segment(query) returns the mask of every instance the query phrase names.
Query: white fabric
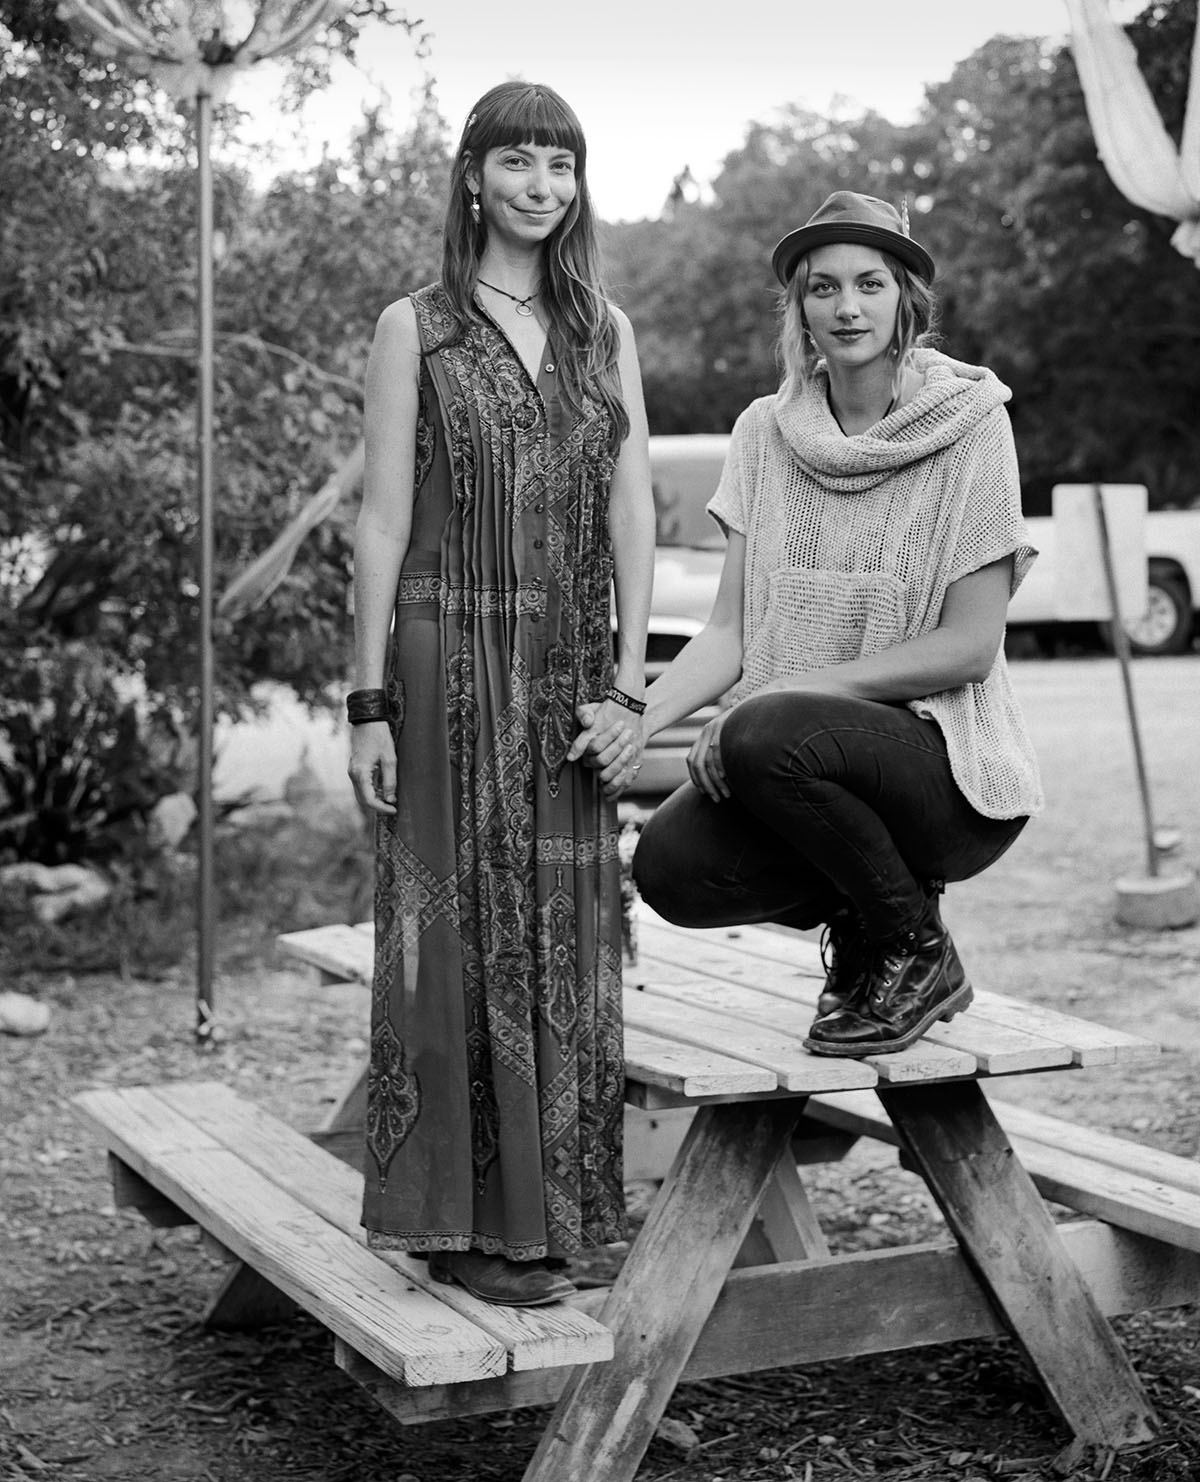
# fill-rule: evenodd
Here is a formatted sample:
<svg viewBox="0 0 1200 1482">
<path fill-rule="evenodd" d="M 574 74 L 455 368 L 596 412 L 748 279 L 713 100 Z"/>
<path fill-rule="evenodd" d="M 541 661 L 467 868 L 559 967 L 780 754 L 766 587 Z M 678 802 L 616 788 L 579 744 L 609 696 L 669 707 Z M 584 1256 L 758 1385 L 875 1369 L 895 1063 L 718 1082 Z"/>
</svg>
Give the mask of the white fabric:
<svg viewBox="0 0 1200 1482">
<path fill-rule="evenodd" d="M 1072 31 L 1074 55 L 1083 88 L 1088 115 L 1101 160 L 1117 188 L 1136 206 L 1180 221 L 1171 243 L 1200 266 L 1200 26 L 1193 43 L 1190 86 L 1181 146 L 1178 152 L 1164 125 L 1146 81 L 1139 70 L 1135 49 L 1124 31 L 1111 19 L 1105 0 L 1066 0 Z"/>
<path fill-rule="evenodd" d="M 924 349 L 914 356 L 925 383 L 913 399 L 860 436 L 845 437 L 828 407 L 826 374 L 793 398 L 767 397 L 752 403 L 736 422 L 722 478 L 708 509 L 722 524 L 746 536 L 743 673 L 731 699 L 743 699 L 777 676 L 804 673 L 881 652 L 936 628 L 950 583 L 1005 556 L 1014 556 L 1013 591 L 1036 557 L 1021 515 L 1017 463 L 1005 403 L 1011 394 L 991 372 Z M 911 701 L 910 709 L 937 722 L 944 734 L 955 780 L 973 807 L 989 817 L 1014 817 L 1039 811 L 1043 801 L 1037 763 L 1011 686 L 1002 649 L 986 680 Z"/>
</svg>

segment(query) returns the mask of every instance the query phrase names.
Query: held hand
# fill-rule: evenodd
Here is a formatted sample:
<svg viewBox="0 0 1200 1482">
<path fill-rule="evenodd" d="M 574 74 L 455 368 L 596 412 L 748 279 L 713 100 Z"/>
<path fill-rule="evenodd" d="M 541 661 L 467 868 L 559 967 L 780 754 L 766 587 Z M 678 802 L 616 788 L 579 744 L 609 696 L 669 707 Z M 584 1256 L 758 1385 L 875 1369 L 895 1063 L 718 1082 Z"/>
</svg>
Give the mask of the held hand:
<svg viewBox="0 0 1200 1482">
<path fill-rule="evenodd" d="M 363 808 L 382 815 L 394 815 L 396 811 L 397 764 L 394 744 L 387 722 L 377 721 L 353 726 L 351 733 L 351 758 L 348 770 L 358 801 Z"/>
<path fill-rule="evenodd" d="M 687 763 L 689 774 L 694 785 L 714 801 L 718 802 L 731 795 L 726 778 L 720 748 L 720 733 L 731 710 L 721 712 L 704 726 L 689 752 Z"/>
<path fill-rule="evenodd" d="M 580 705 L 576 713 L 581 728 L 568 753 L 568 760 L 582 760 L 585 765 L 597 771 L 604 795 L 613 799 L 630 784 L 639 769 L 644 740 L 641 719 L 625 708 L 607 699 L 602 701 Z"/>
</svg>

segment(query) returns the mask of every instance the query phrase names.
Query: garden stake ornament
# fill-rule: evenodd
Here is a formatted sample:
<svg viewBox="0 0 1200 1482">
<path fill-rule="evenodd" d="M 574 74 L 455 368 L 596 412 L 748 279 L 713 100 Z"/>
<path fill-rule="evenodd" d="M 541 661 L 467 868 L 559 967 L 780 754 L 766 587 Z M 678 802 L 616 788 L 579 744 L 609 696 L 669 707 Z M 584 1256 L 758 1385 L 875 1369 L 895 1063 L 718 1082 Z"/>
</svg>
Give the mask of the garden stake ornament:
<svg viewBox="0 0 1200 1482">
<path fill-rule="evenodd" d="M 170 0 L 166 5 L 147 0 L 59 0 L 59 14 L 76 33 L 85 34 L 101 56 L 119 57 L 172 95 L 181 111 L 194 107 L 197 157 L 197 483 L 199 619 L 199 770 L 197 796 L 199 841 L 197 923 L 196 1037 L 204 1045 L 218 1040 L 213 991 L 213 955 L 215 928 L 212 771 L 213 767 L 213 413 L 214 393 L 212 124 L 213 106 L 226 97 L 236 72 L 295 50 L 348 9 L 352 0 Z"/>
</svg>

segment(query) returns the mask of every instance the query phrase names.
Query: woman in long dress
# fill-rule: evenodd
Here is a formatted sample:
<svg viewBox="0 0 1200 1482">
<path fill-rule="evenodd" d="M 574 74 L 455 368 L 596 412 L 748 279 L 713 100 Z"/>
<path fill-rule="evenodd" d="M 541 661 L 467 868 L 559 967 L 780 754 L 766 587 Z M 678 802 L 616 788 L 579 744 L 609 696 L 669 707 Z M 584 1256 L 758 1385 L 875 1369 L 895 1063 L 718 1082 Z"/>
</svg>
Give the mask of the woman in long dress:
<svg viewBox="0 0 1200 1482">
<path fill-rule="evenodd" d="M 640 375 L 630 324 L 599 290 L 584 137 L 572 110 L 549 88 L 510 81 L 486 93 L 469 116 L 453 167 L 441 280 L 390 305 L 379 319 L 367 376 L 365 491 L 355 545 L 356 686 L 347 703 L 353 725 L 351 773 L 360 801 L 378 815 L 373 986 L 364 1221 L 372 1246 L 428 1254 L 432 1274 L 490 1300 L 523 1305 L 552 1301 L 573 1290 L 561 1269 L 570 1255 L 623 1236 L 620 882 L 614 799 L 638 766 L 640 701 L 653 560 L 654 522 Z M 618 761 L 606 779 L 570 756 L 581 708 Z M 614 581 L 617 630 L 615 665 L 611 616 Z"/>
</svg>

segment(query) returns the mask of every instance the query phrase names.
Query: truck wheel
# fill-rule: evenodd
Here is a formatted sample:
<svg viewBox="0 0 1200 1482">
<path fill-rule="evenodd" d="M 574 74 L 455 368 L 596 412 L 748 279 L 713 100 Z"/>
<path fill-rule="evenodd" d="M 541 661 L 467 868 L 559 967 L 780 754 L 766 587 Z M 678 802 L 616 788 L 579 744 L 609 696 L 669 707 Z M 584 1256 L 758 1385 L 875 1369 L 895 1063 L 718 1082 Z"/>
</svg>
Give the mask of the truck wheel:
<svg viewBox="0 0 1200 1482">
<path fill-rule="evenodd" d="M 1144 616 L 1126 621 L 1124 625 L 1129 638 L 1132 652 L 1141 655 L 1162 655 L 1183 653 L 1190 647 L 1193 622 L 1192 610 L 1186 585 L 1172 576 L 1157 574 L 1151 571 L 1148 585 L 1148 609 Z"/>
</svg>

